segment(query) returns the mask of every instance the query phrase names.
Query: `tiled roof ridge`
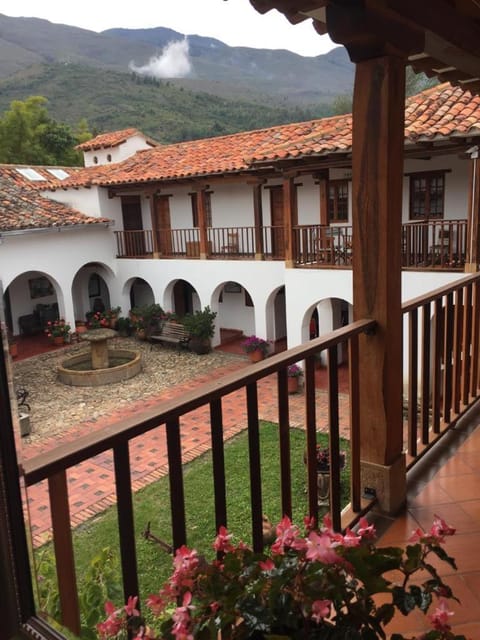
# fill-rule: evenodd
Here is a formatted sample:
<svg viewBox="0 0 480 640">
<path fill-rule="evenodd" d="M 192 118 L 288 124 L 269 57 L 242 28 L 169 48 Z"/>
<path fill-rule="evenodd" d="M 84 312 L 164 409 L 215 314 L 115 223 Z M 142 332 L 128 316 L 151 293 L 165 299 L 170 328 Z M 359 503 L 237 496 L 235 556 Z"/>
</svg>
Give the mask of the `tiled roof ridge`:
<svg viewBox="0 0 480 640">
<path fill-rule="evenodd" d="M 259 163 L 274 162 L 280 159 L 308 157 L 351 152 L 352 114 L 340 114 L 317 119 L 276 125 L 214 137 L 184 141 L 142 150 L 123 161 L 94 171 L 82 170 L 62 184 L 63 188 L 93 185 L 104 186 L 184 179 L 193 177 L 232 173 L 255 168 Z M 405 143 L 421 139 L 446 139 L 453 136 L 477 135 L 480 128 L 480 98 L 459 87 L 445 83 L 427 88 L 417 94 L 406 99 L 405 112 Z"/>
<path fill-rule="evenodd" d="M 131 127 L 129 128 L 107 132 L 103 132 L 88 140 L 75 146 L 75 149 L 85 151 L 97 149 L 113 147 L 121 144 L 134 135 L 142 136 L 151 146 L 157 146 L 159 143 L 148 136 L 135 127 Z"/>
</svg>

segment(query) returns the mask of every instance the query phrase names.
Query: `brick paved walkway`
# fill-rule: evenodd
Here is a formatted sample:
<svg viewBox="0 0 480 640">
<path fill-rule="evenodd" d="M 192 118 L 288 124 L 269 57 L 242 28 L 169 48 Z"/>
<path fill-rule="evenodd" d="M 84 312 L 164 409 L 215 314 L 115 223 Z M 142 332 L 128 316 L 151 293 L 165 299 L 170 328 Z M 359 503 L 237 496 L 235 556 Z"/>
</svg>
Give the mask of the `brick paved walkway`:
<svg viewBox="0 0 480 640">
<path fill-rule="evenodd" d="M 99 455 L 71 469 L 68 473 L 70 508 L 72 525 L 76 526 L 115 503 L 113 456 L 110 451 Z M 70 442 L 81 436 L 117 422 L 142 410 L 157 406 L 166 400 L 174 398 L 208 381 L 212 381 L 248 365 L 248 360 L 240 358 L 228 365 L 192 380 L 187 384 L 178 385 L 148 399 L 131 404 L 128 408 L 80 424 L 60 440 L 55 438 L 21 448 L 24 459 L 28 459 L 64 443 Z M 168 470 L 164 426 L 160 427 L 134 439 L 130 444 L 130 456 L 133 487 L 135 491 L 167 474 Z M 205 407 L 185 415 L 181 421 L 182 453 L 184 462 L 190 461 L 210 449 L 209 408 Z M 28 509 L 33 541 L 37 545 L 48 539 L 51 525 L 46 482 L 28 488 Z M 222 403 L 225 441 L 246 428 L 247 419 L 245 393 L 242 389 L 225 397 Z M 278 422 L 276 376 L 269 376 L 258 383 L 259 413 L 261 419 Z M 292 427 L 304 427 L 304 394 L 289 395 L 290 423 Z M 321 389 L 317 389 L 317 421 L 319 429 L 325 429 L 327 421 L 327 392 Z M 342 435 L 348 436 L 349 415 L 348 396 L 344 393 L 340 393 L 340 422 Z"/>
</svg>

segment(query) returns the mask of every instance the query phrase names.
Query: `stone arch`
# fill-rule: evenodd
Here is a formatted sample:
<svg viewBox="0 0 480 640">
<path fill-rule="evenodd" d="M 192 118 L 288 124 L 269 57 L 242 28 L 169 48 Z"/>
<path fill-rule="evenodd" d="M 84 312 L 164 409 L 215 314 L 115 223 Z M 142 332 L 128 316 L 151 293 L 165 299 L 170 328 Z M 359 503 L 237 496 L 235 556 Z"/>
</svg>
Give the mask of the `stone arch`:
<svg viewBox="0 0 480 640">
<path fill-rule="evenodd" d="M 353 320 L 353 306 L 347 300 L 340 298 L 330 297 L 319 300 L 308 307 L 304 315 L 302 322 L 302 342 L 306 342 L 311 339 L 323 335 L 348 324 Z M 346 342 L 338 347 L 338 360 L 339 364 L 348 362 L 348 351 Z M 325 363 L 326 355 L 322 353 L 321 357 L 322 363 Z"/>
</svg>

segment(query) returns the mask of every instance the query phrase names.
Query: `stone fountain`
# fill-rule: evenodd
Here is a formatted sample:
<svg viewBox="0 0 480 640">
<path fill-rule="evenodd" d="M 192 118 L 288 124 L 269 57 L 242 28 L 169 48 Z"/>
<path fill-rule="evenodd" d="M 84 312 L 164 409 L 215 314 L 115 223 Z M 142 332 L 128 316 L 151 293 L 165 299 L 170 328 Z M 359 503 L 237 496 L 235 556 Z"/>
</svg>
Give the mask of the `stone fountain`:
<svg viewBox="0 0 480 640">
<path fill-rule="evenodd" d="M 101 328 L 88 331 L 80 335 L 80 339 L 90 344 L 90 350 L 71 357 L 62 362 L 58 369 L 59 380 L 65 384 L 73 386 L 97 386 L 111 384 L 132 378 L 140 372 L 142 367 L 140 352 L 123 349 L 108 349 L 108 341 L 117 335 L 117 331 L 107 328 Z"/>
</svg>

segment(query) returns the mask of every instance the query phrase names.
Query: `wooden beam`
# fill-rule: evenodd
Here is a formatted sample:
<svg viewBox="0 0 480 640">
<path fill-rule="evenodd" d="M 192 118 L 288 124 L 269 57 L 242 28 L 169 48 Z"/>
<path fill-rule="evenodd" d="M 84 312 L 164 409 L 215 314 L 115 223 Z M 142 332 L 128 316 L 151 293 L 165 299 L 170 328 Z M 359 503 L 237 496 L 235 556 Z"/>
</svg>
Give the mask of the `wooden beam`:
<svg viewBox="0 0 480 640">
<path fill-rule="evenodd" d="M 286 177 L 283 182 L 284 221 L 285 237 L 285 262 L 287 267 L 293 267 L 294 263 L 294 232 L 293 227 L 298 224 L 298 219 L 296 203 L 296 190 L 293 177 Z"/>
<path fill-rule="evenodd" d="M 255 235 L 255 251 L 256 259 L 263 259 L 264 255 L 263 226 L 263 217 L 262 194 L 262 184 L 255 184 L 253 187 L 253 205 L 254 213 Z"/>
<path fill-rule="evenodd" d="M 480 261 L 480 226 L 479 222 L 480 212 L 480 159 L 473 157 L 471 161 L 469 184 L 468 211 L 467 252 L 465 270 L 469 272 L 477 272 Z M 480 155 L 480 146 L 473 155 Z"/>
<path fill-rule="evenodd" d="M 359 384 L 359 407 L 362 461 L 373 464 L 378 469 L 394 468 L 402 457 L 403 441 L 402 407 L 403 401 L 403 352 L 402 348 L 403 320 L 401 305 L 401 237 L 405 77 L 403 60 L 392 56 L 360 62 L 356 69 L 353 108 L 353 165 L 352 169 L 353 231 L 353 286 L 354 318 L 373 318 L 379 323 L 375 335 L 361 337 L 359 344 L 359 356 L 362 368 Z M 399 495 L 390 495 L 384 499 L 390 506 L 399 507 L 404 498 L 404 488 L 391 490 Z M 375 472 L 370 469 L 375 482 Z"/>
</svg>

